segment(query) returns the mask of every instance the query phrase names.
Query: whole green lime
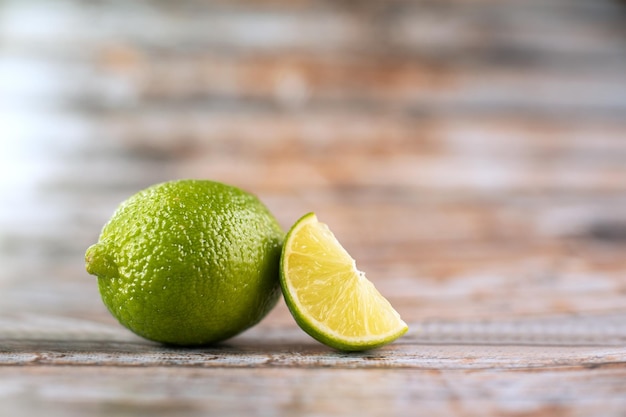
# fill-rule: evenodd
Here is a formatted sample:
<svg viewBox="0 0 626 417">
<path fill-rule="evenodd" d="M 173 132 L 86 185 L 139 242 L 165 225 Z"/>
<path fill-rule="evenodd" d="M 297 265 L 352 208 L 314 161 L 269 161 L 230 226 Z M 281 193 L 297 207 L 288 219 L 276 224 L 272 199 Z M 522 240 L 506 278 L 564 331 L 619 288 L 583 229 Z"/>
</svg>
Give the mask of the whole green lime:
<svg viewBox="0 0 626 417">
<path fill-rule="evenodd" d="M 98 243 L 88 248 L 85 257 L 87 272 L 97 276 L 103 302 L 120 323 L 142 337 L 164 343 L 182 345 L 201 345 L 225 340 L 258 323 L 275 305 L 280 294 L 279 273 L 280 256 L 284 234 L 276 220 L 262 203 L 254 196 L 233 186 L 206 180 L 178 180 L 155 185 L 137 193 L 122 203 L 102 230 Z"/>
</svg>

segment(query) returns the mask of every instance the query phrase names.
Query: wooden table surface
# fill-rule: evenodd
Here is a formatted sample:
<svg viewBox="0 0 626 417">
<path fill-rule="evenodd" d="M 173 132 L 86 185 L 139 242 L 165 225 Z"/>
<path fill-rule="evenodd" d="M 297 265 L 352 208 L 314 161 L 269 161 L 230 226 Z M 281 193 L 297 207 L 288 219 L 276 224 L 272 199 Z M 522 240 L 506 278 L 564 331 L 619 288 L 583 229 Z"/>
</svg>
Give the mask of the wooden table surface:
<svg viewBox="0 0 626 417">
<path fill-rule="evenodd" d="M 626 2 L 607 0 L 364 0 L 360 1 L 286 0 L 81 1 L 5 0 L 0 7 L 0 416 L 326 416 L 626 416 Z M 152 183 L 188 177 L 226 181 L 259 195 L 286 229 L 303 214 L 312 210 L 332 229 L 368 276 L 411 326 L 408 334 L 389 346 L 363 353 L 341 354 L 314 341 L 297 327 L 282 301 L 261 324 L 221 345 L 194 349 L 170 348 L 140 339 L 121 327 L 101 304 L 95 280 L 84 271 L 83 253 L 120 201 Z"/>
</svg>

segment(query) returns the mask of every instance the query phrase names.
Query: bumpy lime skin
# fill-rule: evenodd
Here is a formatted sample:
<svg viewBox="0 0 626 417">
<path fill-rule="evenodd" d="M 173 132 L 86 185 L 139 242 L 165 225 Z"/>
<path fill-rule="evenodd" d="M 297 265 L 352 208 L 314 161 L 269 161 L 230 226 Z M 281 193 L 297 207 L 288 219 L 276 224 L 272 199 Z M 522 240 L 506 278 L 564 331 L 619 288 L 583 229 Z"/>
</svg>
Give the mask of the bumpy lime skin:
<svg viewBox="0 0 626 417">
<path fill-rule="evenodd" d="M 159 342 L 180 345 L 205 345 L 225 340 L 256 324 L 274 307 L 280 296 L 279 265 L 284 233 L 276 220 L 265 206 L 254 196 L 235 187 L 207 180 L 179 180 L 155 185 L 136 194 L 120 205 L 101 233 L 99 242 L 89 248 L 85 255 L 87 272 L 97 276 L 103 302 L 120 323 L 142 337 Z"/>
</svg>

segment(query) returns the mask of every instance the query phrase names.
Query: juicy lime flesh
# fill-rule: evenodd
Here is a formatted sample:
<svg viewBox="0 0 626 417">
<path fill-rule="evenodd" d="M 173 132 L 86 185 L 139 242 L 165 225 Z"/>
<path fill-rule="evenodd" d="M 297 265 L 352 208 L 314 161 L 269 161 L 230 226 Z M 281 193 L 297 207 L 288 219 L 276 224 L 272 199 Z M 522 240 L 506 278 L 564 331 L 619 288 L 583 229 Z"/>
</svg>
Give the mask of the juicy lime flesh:
<svg viewBox="0 0 626 417">
<path fill-rule="evenodd" d="M 197 345 L 217 342 L 235 335 L 259 322 L 277 302 L 280 293 L 278 264 L 284 234 L 275 219 L 256 197 L 237 188 L 207 180 L 179 180 L 153 186 L 136 194 L 123 203 L 103 229 L 98 242 L 86 251 L 86 267 L 88 272 L 98 277 L 98 285 L 104 303 L 119 322 L 140 336 L 160 342 L 183 345 Z"/>
<path fill-rule="evenodd" d="M 289 233 L 283 249 L 281 272 L 281 281 L 288 306 L 300 326 L 319 341 L 342 350 L 361 350 L 381 346 L 395 340 L 409 329 L 390 304 L 365 277 L 363 273 L 357 270 L 355 262 L 345 250 L 325 224 L 319 223 L 314 214 L 308 214 L 298 221 Z"/>
</svg>

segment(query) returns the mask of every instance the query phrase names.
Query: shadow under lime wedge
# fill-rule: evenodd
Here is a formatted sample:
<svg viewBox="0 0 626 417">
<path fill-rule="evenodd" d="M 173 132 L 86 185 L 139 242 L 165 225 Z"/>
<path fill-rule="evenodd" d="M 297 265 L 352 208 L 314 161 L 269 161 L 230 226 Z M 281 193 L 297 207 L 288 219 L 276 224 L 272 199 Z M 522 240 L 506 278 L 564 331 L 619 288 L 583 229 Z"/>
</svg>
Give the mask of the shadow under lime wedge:
<svg viewBox="0 0 626 417">
<path fill-rule="evenodd" d="M 360 351 L 382 346 L 395 340 L 407 332 L 408 327 L 389 303 L 356 267 L 355 261 L 340 244 L 326 224 L 319 222 L 314 213 L 309 213 L 298 220 L 288 233 L 283 247 L 281 261 L 281 284 L 286 303 L 291 313 L 300 327 L 315 339 L 331 347 L 346 351 Z"/>
</svg>

